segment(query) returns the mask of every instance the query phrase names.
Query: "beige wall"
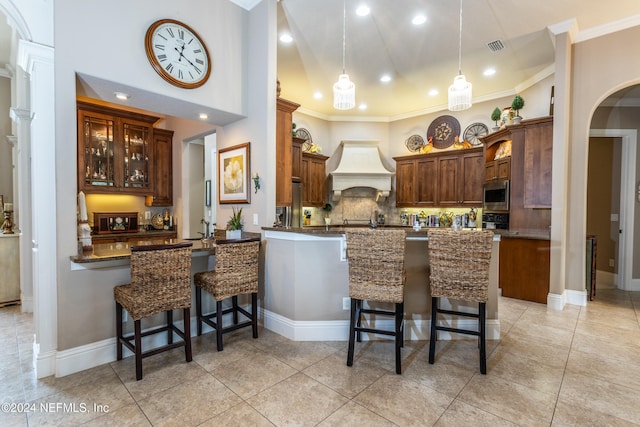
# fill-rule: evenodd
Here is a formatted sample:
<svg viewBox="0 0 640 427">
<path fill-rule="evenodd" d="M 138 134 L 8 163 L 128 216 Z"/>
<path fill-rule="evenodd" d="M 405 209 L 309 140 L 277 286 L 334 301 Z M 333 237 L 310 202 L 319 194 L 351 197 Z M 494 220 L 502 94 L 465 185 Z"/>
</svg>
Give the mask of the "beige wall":
<svg viewBox="0 0 640 427">
<path fill-rule="evenodd" d="M 567 225 L 567 252 L 565 276 L 565 289 L 580 291 L 584 290 L 585 262 L 584 254 L 585 250 L 584 236 L 586 228 L 587 160 L 588 152 L 589 128 L 600 127 L 591 123 L 596 109 L 606 97 L 622 88 L 640 83 L 640 56 L 629 54 L 629 47 L 640 42 L 640 27 L 634 27 L 623 31 L 575 44 L 573 50 L 571 109 L 571 117 L 569 143 L 569 161 L 567 198 L 561 208 L 567 212 L 566 218 L 571 218 Z M 628 254 L 629 259 L 637 259 L 639 240 L 634 238 L 634 254 Z M 608 122 L 608 128 L 623 128 L 626 126 L 617 126 L 612 122 Z M 635 265 L 633 279 L 640 277 L 638 269 Z M 636 231 L 639 227 L 638 219 L 636 214 Z M 637 125 L 629 125 L 625 127 L 637 128 Z M 637 174 L 634 181 L 638 182 Z"/>
</svg>

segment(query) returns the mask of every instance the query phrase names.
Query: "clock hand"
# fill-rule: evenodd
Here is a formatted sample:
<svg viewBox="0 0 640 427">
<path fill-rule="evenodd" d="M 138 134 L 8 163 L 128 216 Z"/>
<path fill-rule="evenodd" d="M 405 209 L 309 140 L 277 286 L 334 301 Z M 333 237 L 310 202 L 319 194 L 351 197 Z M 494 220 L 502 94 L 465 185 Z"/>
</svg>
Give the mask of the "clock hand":
<svg viewBox="0 0 640 427">
<path fill-rule="evenodd" d="M 196 67 L 187 57 L 183 55 L 182 51 L 180 51 L 176 48 L 174 47 L 175 50 L 179 52 L 180 55 L 179 62 L 181 62 L 181 59 L 184 58 L 189 64 L 195 68 Z M 183 48 L 184 50 L 184 47 Z"/>
</svg>

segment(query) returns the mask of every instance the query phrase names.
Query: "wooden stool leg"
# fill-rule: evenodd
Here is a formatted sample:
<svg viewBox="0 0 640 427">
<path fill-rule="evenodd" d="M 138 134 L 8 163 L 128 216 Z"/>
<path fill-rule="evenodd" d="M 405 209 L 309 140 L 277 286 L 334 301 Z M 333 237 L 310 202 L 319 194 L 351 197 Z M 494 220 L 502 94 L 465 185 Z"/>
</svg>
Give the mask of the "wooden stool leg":
<svg viewBox="0 0 640 427">
<path fill-rule="evenodd" d="M 222 301 L 216 301 L 216 334 L 217 350 L 222 352 L 223 348 L 222 335 L 223 334 L 222 313 L 223 310 L 222 305 Z"/>
<path fill-rule="evenodd" d="M 355 333 L 356 335 L 355 329 L 357 310 L 357 302 L 355 298 L 351 298 L 350 324 L 349 334 L 348 353 L 347 366 L 353 366 L 354 351 L 354 347 Z"/>
<path fill-rule="evenodd" d="M 252 319 L 253 339 L 258 338 L 258 312 L 257 297 L 257 293 L 253 293 L 251 294 L 252 302 Z"/>
<path fill-rule="evenodd" d="M 479 303 L 479 320 L 480 342 L 480 368 L 481 374 L 486 374 L 486 311 L 486 303 Z"/>
<path fill-rule="evenodd" d="M 123 309 L 122 305 L 116 302 L 116 328 L 117 344 L 116 348 L 117 352 L 117 360 L 122 360 L 122 345 L 121 341 L 123 334 L 123 324 L 122 326 Z"/>
<path fill-rule="evenodd" d="M 356 324 L 357 328 L 360 328 L 362 323 L 362 316 L 361 312 L 363 303 L 363 300 L 356 299 L 356 312 L 357 316 L 356 319 L 357 319 Z M 361 333 L 358 329 L 358 331 L 356 331 L 356 337 L 358 342 L 362 341 Z"/>
<path fill-rule="evenodd" d="M 435 349 L 437 337 L 437 333 L 436 329 L 437 323 L 438 297 L 432 297 L 431 311 L 431 323 L 430 332 L 429 355 L 429 364 L 433 364 L 435 356 Z"/>
<path fill-rule="evenodd" d="M 186 361 L 191 363 L 192 359 L 192 351 L 191 340 L 190 333 L 191 335 L 190 322 L 190 308 L 188 307 L 183 309 L 184 332 L 185 350 Z"/>
<path fill-rule="evenodd" d="M 141 380 L 143 376 L 142 369 L 142 356 L 141 333 L 141 320 L 139 319 L 134 321 L 134 330 L 135 352 L 136 376 L 136 380 Z"/>
<path fill-rule="evenodd" d="M 172 345 L 173 341 L 173 311 L 169 309 L 166 313 L 167 325 L 167 343 Z"/>
<path fill-rule="evenodd" d="M 234 325 L 238 324 L 238 299 L 237 295 L 233 295 L 235 296 L 232 296 L 232 306 L 233 310 L 232 313 L 233 319 L 233 323 Z"/>
<path fill-rule="evenodd" d="M 202 308 L 201 303 L 202 295 L 202 291 L 201 287 L 197 286 L 196 286 L 195 290 L 196 302 L 196 309 L 197 331 L 197 335 L 200 336 L 202 335 Z"/>
<path fill-rule="evenodd" d="M 401 364 L 402 360 L 401 353 L 401 348 L 403 345 L 403 329 L 402 327 L 404 310 L 403 303 L 395 303 L 395 340 L 396 362 L 396 373 L 400 375 L 402 371 Z"/>
</svg>

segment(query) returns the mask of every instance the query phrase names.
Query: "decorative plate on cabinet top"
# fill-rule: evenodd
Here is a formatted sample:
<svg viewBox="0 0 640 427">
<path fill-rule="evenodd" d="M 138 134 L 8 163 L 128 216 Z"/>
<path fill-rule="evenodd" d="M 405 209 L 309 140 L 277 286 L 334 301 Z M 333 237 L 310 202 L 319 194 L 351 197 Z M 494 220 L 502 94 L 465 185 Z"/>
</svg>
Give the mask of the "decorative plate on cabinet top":
<svg viewBox="0 0 640 427">
<path fill-rule="evenodd" d="M 428 129 L 427 134 L 427 138 L 432 137 L 434 148 L 442 149 L 452 146 L 456 136 L 460 137 L 460 124 L 455 117 L 448 115 L 442 115 L 433 120 Z"/>
<path fill-rule="evenodd" d="M 463 135 L 463 140 L 467 140 L 474 146 L 478 146 L 482 144 L 479 138 L 486 136 L 489 132 L 488 128 L 485 124 L 478 122 L 473 123 L 466 128 Z"/>
<path fill-rule="evenodd" d="M 158 214 L 154 214 L 151 220 L 151 225 L 152 225 L 154 229 L 163 229 L 164 225 L 164 221 L 162 215 Z"/>
<path fill-rule="evenodd" d="M 416 152 L 420 150 L 425 144 L 424 139 L 419 135 L 411 135 L 405 142 L 405 144 L 408 150 L 412 152 Z"/>
<path fill-rule="evenodd" d="M 304 128 L 300 128 L 296 130 L 295 135 L 298 138 L 304 139 L 305 141 L 302 148 L 304 152 L 309 152 L 311 148 L 312 142 L 313 144 L 312 138 L 309 131 Z"/>
</svg>

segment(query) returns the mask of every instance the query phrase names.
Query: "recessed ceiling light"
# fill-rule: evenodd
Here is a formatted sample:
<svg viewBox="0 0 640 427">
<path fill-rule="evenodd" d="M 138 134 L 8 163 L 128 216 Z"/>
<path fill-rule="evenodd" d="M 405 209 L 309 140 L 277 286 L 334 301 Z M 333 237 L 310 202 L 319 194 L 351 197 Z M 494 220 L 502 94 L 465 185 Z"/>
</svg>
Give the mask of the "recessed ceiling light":
<svg viewBox="0 0 640 427">
<path fill-rule="evenodd" d="M 292 42 L 293 40 L 292 36 L 288 33 L 282 33 L 280 37 L 280 41 L 287 44 Z"/>
<path fill-rule="evenodd" d="M 361 110 L 366 110 L 367 108 L 367 104 L 365 103 L 361 103 L 358 108 Z"/>
<path fill-rule="evenodd" d="M 420 25 L 425 23 L 427 18 L 426 17 L 425 15 L 419 14 L 415 16 L 414 17 L 411 22 L 415 25 Z"/>
<path fill-rule="evenodd" d="M 491 76 L 495 74 L 496 72 L 497 71 L 493 68 L 488 68 L 484 70 L 483 75 L 486 76 Z"/>
<path fill-rule="evenodd" d="M 361 4 L 356 10 L 356 14 L 359 16 L 367 16 L 370 12 L 370 8 L 364 4 Z"/>
<path fill-rule="evenodd" d="M 208 119 L 208 115 L 205 113 L 201 113 L 200 112 L 199 117 L 202 120 L 206 120 Z"/>
<path fill-rule="evenodd" d="M 380 77 L 380 81 L 384 83 L 387 83 L 391 81 L 391 76 L 390 76 L 386 74 Z"/>
<path fill-rule="evenodd" d="M 316 99 L 321 99 L 323 98 L 323 94 L 320 92 L 318 91 L 314 93 L 313 96 Z"/>
<path fill-rule="evenodd" d="M 121 92 L 114 92 L 114 96 L 118 99 L 122 100 L 126 100 L 129 99 L 130 96 L 128 94 Z"/>
<path fill-rule="evenodd" d="M 428 95 L 431 96 L 435 96 L 439 94 L 439 91 L 436 89 L 431 89 L 430 91 L 429 89 Z"/>
</svg>

